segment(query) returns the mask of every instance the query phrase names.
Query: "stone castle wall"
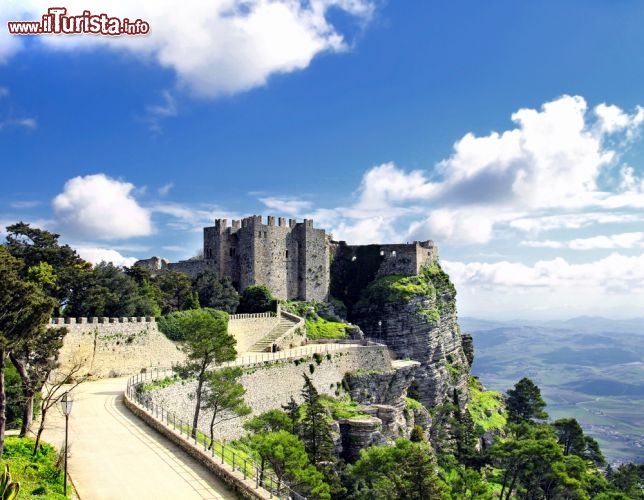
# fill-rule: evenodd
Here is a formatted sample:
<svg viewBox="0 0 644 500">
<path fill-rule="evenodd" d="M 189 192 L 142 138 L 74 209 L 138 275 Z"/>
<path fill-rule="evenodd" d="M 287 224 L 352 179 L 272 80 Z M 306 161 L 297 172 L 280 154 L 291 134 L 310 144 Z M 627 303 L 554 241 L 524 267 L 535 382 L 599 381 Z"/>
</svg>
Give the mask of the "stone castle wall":
<svg viewBox="0 0 644 500">
<path fill-rule="evenodd" d="M 229 277 L 239 292 L 251 285 L 264 284 L 268 286 L 275 297 L 283 299 L 317 300 L 322 301 L 327 298 L 329 283 L 329 251 L 325 230 L 313 228 L 313 221 L 305 219 L 301 224 L 294 220 L 269 216 L 264 224 L 261 216 L 253 216 L 240 220 L 234 220 L 229 227 L 226 219 L 215 220 L 215 226 L 204 228 L 204 264 L 222 277 Z"/>
<path fill-rule="evenodd" d="M 155 367 L 169 367 L 184 360 L 185 356 L 178 348 L 178 344 L 170 340 L 158 330 L 155 319 L 148 317 L 132 318 L 52 318 L 50 325 L 55 326 L 64 326 L 68 329 L 59 358 L 63 369 L 81 361 L 84 366 L 83 373 L 89 373 L 96 378 L 111 377 L 138 373 L 143 369 Z M 237 352 L 242 353 L 271 330 L 279 322 L 278 318 L 270 313 L 230 315 L 228 332 L 237 339 Z"/>
<path fill-rule="evenodd" d="M 152 318 L 52 318 L 51 325 L 63 325 L 68 329 L 59 358 L 63 369 L 79 362 L 84 364 L 83 373 L 88 373 L 97 378 L 121 376 L 140 372 L 142 368 L 167 367 L 182 361 L 185 357 L 175 344 L 158 331 L 156 321 Z"/>
</svg>

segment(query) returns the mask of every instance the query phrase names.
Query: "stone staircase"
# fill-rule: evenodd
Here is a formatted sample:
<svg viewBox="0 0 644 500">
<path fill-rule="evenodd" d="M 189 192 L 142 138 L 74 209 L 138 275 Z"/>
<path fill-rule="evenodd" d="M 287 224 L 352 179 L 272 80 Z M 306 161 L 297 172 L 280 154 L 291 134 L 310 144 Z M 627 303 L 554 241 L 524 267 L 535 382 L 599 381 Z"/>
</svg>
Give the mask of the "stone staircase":
<svg viewBox="0 0 644 500">
<path fill-rule="evenodd" d="M 286 333 L 290 329 L 299 322 L 283 315 L 280 315 L 280 321 L 268 334 L 259 341 L 252 345 L 248 350 L 250 352 L 271 352 L 274 341 Z"/>
</svg>

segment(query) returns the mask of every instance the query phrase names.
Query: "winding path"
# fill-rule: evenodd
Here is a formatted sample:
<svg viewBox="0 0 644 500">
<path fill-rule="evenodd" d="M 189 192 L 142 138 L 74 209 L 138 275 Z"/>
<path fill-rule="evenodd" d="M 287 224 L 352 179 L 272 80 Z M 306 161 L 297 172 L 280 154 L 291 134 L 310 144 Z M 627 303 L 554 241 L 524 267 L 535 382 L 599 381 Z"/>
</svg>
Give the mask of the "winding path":
<svg viewBox="0 0 644 500">
<path fill-rule="evenodd" d="M 237 496 L 197 462 L 175 445 L 147 426 L 124 407 L 122 394 L 128 378 L 111 378 L 82 384 L 74 390 L 74 404 L 69 420 L 69 472 L 81 500 L 152 500 L 233 499 Z M 50 412 L 44 440 L 61 449 L 64 439 L 64 417 L 58 407 Z"/>
</svg>

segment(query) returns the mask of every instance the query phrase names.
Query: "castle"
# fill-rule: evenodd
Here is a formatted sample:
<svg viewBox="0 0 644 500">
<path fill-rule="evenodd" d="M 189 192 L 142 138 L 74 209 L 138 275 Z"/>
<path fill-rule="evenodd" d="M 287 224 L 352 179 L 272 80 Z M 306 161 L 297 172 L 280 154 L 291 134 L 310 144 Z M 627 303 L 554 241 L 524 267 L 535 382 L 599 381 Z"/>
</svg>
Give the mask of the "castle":
<svg viewBox="0 0 644 500">
<path fill-rule="evenodd" d="M 211 270 L 221 278 L 229 278 L 240 293 L 249 285 L 266 284 L 274 296 L 281 299 L 312 300 L 323 301 L 328 299 L 331 281 L 331 263 L 335 258 L 355 263 L 362 251 L 367 248 L 379 259 L 376 276 L 417 274 L 423 266 L 437 258 L 437 248 L 431 240 L 404 244 L 349 245 L 342 241 L 335 241 L 325 230 L 313 227 L 313 220 L 306 219 L 302 222 L 281 217 L 268 216 L 265 225 L 259 214 L 233 221 L 229 227 L 226 219 L 217 219 L 214 226 L 203 228 L 203 258 L 171 263 L 157 257 L 135 263 L 155 271 L 166 269 L 184 272 L 194 277 L 204 270 Z"/>
</svg>

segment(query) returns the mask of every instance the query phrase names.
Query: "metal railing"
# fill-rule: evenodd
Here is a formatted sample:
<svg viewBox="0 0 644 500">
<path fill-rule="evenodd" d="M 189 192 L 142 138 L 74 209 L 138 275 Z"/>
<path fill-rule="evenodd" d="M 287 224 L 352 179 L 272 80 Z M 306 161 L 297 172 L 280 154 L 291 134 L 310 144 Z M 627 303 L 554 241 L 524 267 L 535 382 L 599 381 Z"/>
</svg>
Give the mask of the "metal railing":
<svg viewBox="0 0 644 500">
<path fill-rule="evenodd" d="M 270 498 L 276 498 L 294 500 L 307 500 L 304 496 L 294 491 L 286 484 L 265 469 L 263 469 L 253 460 L 236 448 L 214 441 L 197 429 L 193 435 L 193 423 L 178 417 L 175 413 L 154 402 L 151 397 L 139 389 L 144 383 L 162 379 L 174 375 L 174 369 L 155 367 L 133 376 L 128 379 L 126 391 L 128 398 L 140 407 L 146 410 L 149 415 L 196 446 L 203 446 L 204 455 L 210 454 L 210 459 L 221 466 L 220 469 L 226 472 L 225 465 L 229 465 L 232 471 L 240 472 L 245 480 L 254 480 L 256 489 L 262 489 L 268 492 Z M 376 347 L 386 347 L 385 345 L 366 340 L 345 340 L 341 342 L 336 341 L 331 344 L 317 344 L 299 347 L 273 353 L 258 353 L 240 357 L 235 360 L 218 364 L 217 368 L 236 366 L 250 367 L 283 360 L 292 360 L 316 354 L 330 354 L 335 352 Z"/>
<path fill-rule="evenodd" d="M 237 471 L 242 474 L 245 481 L 254 481 L 256 489 L 264 489 L 271 498 L 294 500 L 307 500 L 306 497 L 293 490 L 285 483 L 265 469 L 261 468 L 258 464 L 244 453 L 233 447 L 217 441 L 211 441 L 210 438 L 197 429 L 195 430 L 190 422 L 177 417 L 175 413 L 168 410 L 153 401 L 138 389 L 142 384 L 174 375 L 174 371 L 170 368 L 156 368 L 136 375 L 128 379 L 126 392 L 129 399 L 140 407 L 146 410 L 149 415 L 162 424 L 176 432 L 188 442 L 199 448 L 203 445 L 203 455 L 219 466 L 220 470 L 227 474 L 226 464 L 231 467 L 230 471 Z"/>
</svg>

